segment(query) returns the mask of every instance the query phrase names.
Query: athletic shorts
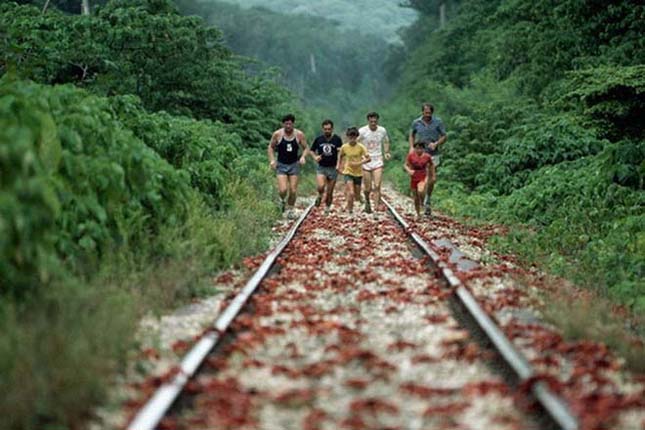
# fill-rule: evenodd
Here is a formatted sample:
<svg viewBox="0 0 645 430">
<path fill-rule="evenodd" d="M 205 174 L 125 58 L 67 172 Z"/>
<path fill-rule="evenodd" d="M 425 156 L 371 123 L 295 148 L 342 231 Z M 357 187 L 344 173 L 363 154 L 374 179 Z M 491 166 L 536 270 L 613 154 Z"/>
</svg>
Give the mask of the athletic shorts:
<svg viewBox="0 0 645 430">
<path fill-rule="evenodd" d="M 300 166 L 299 161 L 291 164 L 286 164 L 278 162 L 277 163 L 276 171 L 277 175 L 298 176 L 300 172 Z"/>
<path fill-rule="evenodd" d="M 412 190 L 417 190 L 417 188 L 418 184 L 427 180 L 427 175 L 425 174 L 423 175 L 413 175 L 411 178 L 410 186 Z"/>
<path fill-rule="evenodd" d="M 359 185 L 359 187 L 362 183 L 362 176 L 354 176 L 345 174 L 344 177 L 344 182 L 346 183 L 351 181 L 355 184 L 353 185 Z"/>
<path fill-rule="evenodd" d="M 366 163 L 363 164 L 362 167 L 364 171 L 371 171 L 375 170 L 384 166 L 383 158 L 381 157 L 374 157 L 370 162 Z"/>
<path fill-rule="evenodd" d="M 441 159 L 441 155 L 437 153 L 433 154 L 430 154 L 431 153 L 427 151 L 425 152 L 427 153 L 431 155 L 433 163 L 435 167 L 435 168 L 439 166 Z"/>
<path fill-rule="evenodd" d="M 331 180 L 335 181 L 337 178 L 338 173 L 335 167 L 329 166 L 318 166 L 317 169 L 317 174 L 320 175 L 324 176 L 327 180 Z"/>
</svg>

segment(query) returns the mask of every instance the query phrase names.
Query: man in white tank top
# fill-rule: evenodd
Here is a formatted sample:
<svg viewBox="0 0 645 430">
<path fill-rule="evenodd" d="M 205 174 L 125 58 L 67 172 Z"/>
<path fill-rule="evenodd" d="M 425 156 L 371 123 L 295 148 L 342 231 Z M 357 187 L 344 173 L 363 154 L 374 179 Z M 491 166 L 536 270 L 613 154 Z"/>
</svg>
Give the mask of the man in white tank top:
<svg viewBox="0 0 645 430">
<path fill-rule="evenodd" d="M 363 144 L 366 148 L 370 157 L 371 161 L 363 165 L 363 191 L 365 198 L 365 212 L 372 213 L 372 206 L 370 200 L 370 195 L 373 190 L 375 193 L 375 208 L 380 204 L 382 175 L 384 164 L 384 160 L 390 160 L 390 142 L 388 134 L 385 128 L 378 125 L 379 115 L 375 112 L 371 112 L 367 114 L 368 124 L 360 128 L 358 141 Z"/>
</svg>

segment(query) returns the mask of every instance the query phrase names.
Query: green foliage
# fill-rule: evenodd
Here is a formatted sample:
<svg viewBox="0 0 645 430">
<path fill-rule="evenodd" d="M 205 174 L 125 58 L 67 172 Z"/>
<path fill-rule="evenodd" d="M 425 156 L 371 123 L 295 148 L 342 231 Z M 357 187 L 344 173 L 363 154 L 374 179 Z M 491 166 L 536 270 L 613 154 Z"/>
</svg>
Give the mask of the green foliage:
<svg viewBox="0 0 645 430">
<path fill-rule="evenodd" d="M 150 114 L 144 110 L 139 102 L 130 96 L 123 96 L 110 100 L 123 124 L 148 146 L 176 168 L 186 172 L 190 175 L 192 187 L 200 191 L 213 207 L 221 203 L 221 190 L 226 182 L 230 180 L 230 167 L 240 155 L 241 143 L 239 136 L 228 133 L 223 125 L 204 120 L 198 121 L 191 118 L 175 116 L 162 112 Z"/>
<path fill-rule="evenodd" d="M 326 111 L 321 118 L 331 116 L 340 124 L 346 125 L 351 122 L 351 114 L 358 109 L 364 110 L 366 105 L 371 105 L 388 94 L 391 84 L 384 77 L 384 64 L 389 46 L 382 32 L 375 34 L 365 34 L 370 27 L 365 23 L 347 28 L 342 23 L 347 21 L 348 17 L 339 22 L 331 20 L 324 14 L 318 16 L 314 11 L 319 11 L 319 5 L 311 5 L 312 14 L 295 14 L 303 8 L 276 8 L 273 4 L 248 9 L 220 1 L 198 2 L 194 0 L 183 0 L 177 2 L 182 10 L 191 14 L 199 14 L 222 30 L 227 44 L 236 53 L 255 58 L 280 70 L 282 82 L 301 98 L 307 107 Z M 342 10 L 343 14 L 352 15 L 346 4 Z M 397 9 L 396 5 L 390 5 L 386 9 Z M 250 64 L 250 70 L 258 66 Z M 324 8 L 330 13 L 334 9 Z"/>
<path fill-rule="evenodd" d="M 45 7 L 46 3 L 48 8 L 55 8 L 61 11 L 72 14 L 80 14 L 81 10 L 82 0 L 13 0 L 18 4 L 31 4 L 36 6 L 41 9 Z M 101 6 L 108 2 L 105 0 L 88 0 L 91 9 L 97 6 Z"/>
<path fill-rule="evenodd" d="M 226 2 L 248 8 L 262 7 L 275 13 L 293 15 L 317 17 L 319 22 L 323 20 L 339 27 L 342 31 L 359 30 L 364 34 L 368 34 L 391 41 L 398 41 L 398 31 L 412 22 L 416 15 L 414 11 L 400 7 L 399 3 L 386 0 L 354 0 L 350 2 L 343 0 L 321 0 L 314 2 L 304 2 L 300 0 L 274 0 L 270 2 L 259 0 L 223 0 Z M 205 8 L 212 8 L 216 1 L 210 0 L 199 0 Z M 301 20 L 298 25 L 302 25 Z"/>
<path fill-rule="evenodd" d="M 0 256 L 0 291 L 24 291 L 39 282 L 48 282 L 56 266 L 51 261 L 55 241 L 52 233 L 55 226 L 55 220 L 61 210 L 61 203 L 55 191 L 54 172 L 58 169 L 61 156 L 61 145 L 53 119 L 47 110 L 44 100 L 33 97 L 17 96 L 13 94 L 0 100 Z"/>
<path fill-rule="evenodd" d="M 78 268 L 100 256 L 110 244 L 140 240 L 141 235 L 154 234 L 162 223 L 179 223 L 185 216 L 185 202 L 189 187 L 187 176 L 169 166 L 156 153 L 123 129 L 114 116 L 107 101 L 70 87 L 62 86 L 51 88 L 4 79 L 0 83 L 0 97 L 3 109 L 3 128 L 7 131 L 2 141 L 3 164 L 7 163 L 6 178 L 2 183 L 3 201 L 3 226 L 7 226 L 6 240 L 3 244 L 3 254 L 8 256 L 7 277 L 3 276 L 3 292 L 23 293 L 27 283 L 33 288 L 33 274 L 40 274 L 40 280 L 47 280 L 47 264 L 53 242 L 59 255 Z M 9 164 L 22 167 L 8 169 Z"/>
<path fill-rule="evenodd" d="M 108 379 L 125 357 L 137 316 L 151 308 L 172 306 L 199 293 L 206 275 L 266 246 L 266 237 L 277 211 L 271 199 L 273 190 L 263 156 L 242 156 L 238 149 L 240 138 L 225 131 L 223 124 L 171 116 L 165 113 L 147 114 L 132 96 L 106 100 L 70 86 L 50 87 L 4 78 L 0 81 L 0 108 L 2 115 L 0 212 L 3 304 L 0 308 L 0 326 L 6 335 L 0 345 L 0 381 L 4 394 L 0 409 L 6 417 L 11 409 L 9 428 L 45 428 L 47 423 L 68 429 L 85 420 L 88 408 L 104 397 Z M 155 148 L 177 166 L 169 164 L 144 140 L 156 143 Z M 79 363 L 84 363 L 83 371 L 76 371 Z M 217 203 L 218 211 L 206 201 Z"/>
<path fill-rule="evenodd" d="M 0 325 L 3 335 L 0 339 L 0 386 L 4 394 L 0 399 L 0 413 L 3 417 L 3 428 L 9 430 L 64 429 L 77 428 L 86 419 L 89 405 L 95 404 L 104 399 L 106 388 L 106 377 L 124 366 L 126 350 L 133 340 L 135 317 L 134 303 L 125 292 L 105 285 L 99 286 L 66 280 L 63 284 L 55 282 L 38 301 L 18 304 L 10 300 L 0 301 Z"/>
<path fill-rule="evenodd" d="M 113 0 L 91 17 L 69 16 L 52 11 L 42 15 L 38 9 L 5 3 L 0 6 L 0 28 L 6 29 L 0 35 L 3 57 L 0 63 L 0 73 L 8 67 L 14 68 L 20 77 L 32 79 L 43 83 L 73 83 L 102 95 L 134 94 L 140 97 L 146 109 L 222 121 L 238 129 L 243 138 L 250 141 L 267 140 L 266 121 L 275 121 L 291 99 L 290 95 L 274 83 L 270 75 L 261 74 L 251 77 L 245 74 L 239 62 L 221 42 L 221 32 L 215 28 L 204 26 L 200 19 L 180 16 L 170 0 Z"/>
<path fill-rule="evenodd" d="M 277 86 L 269 74 L 246 75 L 240 63 L 219 41 L 220 33 L 195 18 L 181 18 L 168 0 L 126 1 L 114 1 L 88 17 L 64 15 L 53 8 L 65 2 L 54 2 L 44 15 L 36 7 L 0 3 L 0 74 L 0 158 L 0 330 L 4 335 L 0 344 L 0 412 L 8 429 L 81 428 L 87 421 L 90 409 L 103 400 L 110 380 L 124 362 L 139 317 L 148 312 L 176 305 L 205 291 L 209 274 L 267 246 L 266 238 L 277 212 L 271 199 L 274 192 L 263 150 L 280 113 L 293 109 L 306 122 L 287 91 Z"/>
<path fill-rule="evenodd" d="M 563 82 L 561 90 L 564 95 L 558 94 L 565 108 L 577 109 L 586 116 L 588 126 L 596 128 L 600 134 L 614 140 L 621 140 L 626 138 L 645 140 L 645 132 L 640 122 L 645 114 L 645 64 L 640 65 L 623 67 L 613 66 L 602 66 L 568 73 L 568 78 Z"/>
<path fill-rule="evenodd" d="M 459 2 L 458 12 L 443 31 L 433 32 L 422 19 L 406 32 L 406 41 L 414 48 L 408 70 L 414 72 L 407 78 L 414 79 L 423 70 L 430 73 L 429 77 L 461 86 L 468 84 L 471 76 L 485 68 L 500 80 L 513 79 L 522 91 L 535 96 L 561 78 L 564 71 L 602 65 L 636 65 L 645 63 L 644 28 L 639 24 L 645 7 L 635 0 L 617 0 L 606 2 L 576 0 L 537 2 L 526 0 L 470 0 Z M 421 5 L 416 5 L 422 14 L 432 12 Z M 420 41 L 418 33 L 425 35 Z"/>
<path fill-rule="evenodd" d="M 612 179 L 603 169 L 603 153 L 594 157 L 586 158 L 535 171 L 526 185 L 498 203 L 492 215 L 498 220 L 512 224 L 530 224 L 538 228 L 539 234 L 523 246 L 552 250 L 549 259 L 552 265 L 561 274 L 570 273 L 580 282 L 588 282 L 589 275 L 593 276 L 595 287 L 632 306 L 645 295 L 645 287 L 641 282 L 645 274 L 645 245 L 643 234 L 645 219 L 641 210 L 645 202 L 645 193 L 635 193 L 628 188 L 612 183 Z"/>
<path fill-rule="evenodd" d="M 276 207 L 269 198 L 272 185 L 265 181 L 257 184 L 236 180 L 226 185 L 222 197 L 232 202 L 227 210 L 214 213 L 195 192 L 189 199 L 185 222 L 179 225 L 163 225 L 158 235 L 149 236 L 131 247 L 121 246 L 103 258 L 98 272 L 89 283 L 66 279 L 62 282 L 53 282 L 36 300 L 25 303 L 5 298 L 0 304 L 0 325 L 3 335 L 0 341 L 0 386 L 4 395 L 0 398 L 0 413 L 4 416 L 3 427 L 12 430 L 50 429 L 82 427 L 92 406 L 104 402 L 112 375 L 123 367 L 137 327 L 137 321 L 144 313 L 174 306 L 205 291 L 212 291 L 210 274 L 214 270 L 228 267 L 244 256 L 259 252 L 267 247 L 267 235 L 277 214 Z"/>
<path fill-rule="evenodd" d="M 643 97 L 645 28 L 637 23 L 644 10 L 640 3 L 628 0 L 606 3 L 572 0 L 561 2 L 532 2 L 527 0 L 459 1 L 459 8 L 441 31 L 427 26 L 437 18 L 429 3 L 410 2 L 426 16 L 404 34 L 409 50 L 400 96 L 384 110 L 383 115 L 400 125 L 397 132 L 403 139 L 411 119 L 418 115 L 421 101 L 434 102 L 437 115 L 447 123 L 449 139 L 444 148 L 435 198 L 436 204 L 449 212 L 508 223 L 518 229 L 499 243 L 529 260 L 540 262 L 554 272 L 595 288 L 643 313 L 645 300 L 643 230 L 645 155 L 642 122 L 645 101 Z"/>
</svg>

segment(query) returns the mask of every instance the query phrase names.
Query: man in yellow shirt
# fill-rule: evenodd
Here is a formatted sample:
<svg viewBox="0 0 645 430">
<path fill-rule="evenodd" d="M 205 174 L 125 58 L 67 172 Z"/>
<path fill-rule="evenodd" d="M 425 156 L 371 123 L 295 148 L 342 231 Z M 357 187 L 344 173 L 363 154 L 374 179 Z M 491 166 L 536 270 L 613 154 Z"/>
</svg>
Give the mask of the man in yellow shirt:
<svg viewBox="0 0 645 430">
<path fill-rule="evenodd" d="M 363 175 L 362 168 L 362 164 L 370 162 L 370 157 L 365 146 L 357 142 L 357 138 L 359 134 L 357 127 L 351 127 L 347 129 L 346 135 L 349 142 L 342 145 L 339 154 L 337 170 L 344 175 L 345 190 L 347 201 L 347 205 L 346 209 L 349 213 L 353 213 L 353 207 L 354 199 L 360 195 L 361 186 Z"/>
</svg>

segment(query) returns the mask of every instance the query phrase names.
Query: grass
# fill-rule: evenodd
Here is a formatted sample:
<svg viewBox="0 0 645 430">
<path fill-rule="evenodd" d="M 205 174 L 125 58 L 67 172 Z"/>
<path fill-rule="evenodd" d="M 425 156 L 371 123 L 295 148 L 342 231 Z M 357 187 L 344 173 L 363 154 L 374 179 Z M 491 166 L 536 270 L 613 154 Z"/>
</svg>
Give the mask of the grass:
<svg viewBox="0 0 645 430">
<path fill-rule="evenodd" d="M 113 377 L 125 367 L 128 351 L 132 349 L 138 320 L 145 314 L 179 306 L 191 298 L 212 292 L 210 280 L 214 271 L 235 264 L 245 256 L 264 250 L 268 243 L 268 234 L 278 214 L 269 189 L 274 185 L 258 186 L 237 182 L 228 185 L 225 198 L 231 203 L 224 211 L 214 212 L 197 197 L 191 202 L 187 222 L 180 227 L 168 228 L 135 249 L 116 249 L 101 262 L 98 272 L 85 280 L 69 275 L 52 285 L 42 294 L 20 303 L 7 299 L 0 305 L 0 369 L 0 412 L 4 429 L 39 430 L 81 429 L 88 419 L 93 406 L 105 401 L 108 388 Z"/>
<path fill-rule="evenodd" d="M 645 321 L 641 318 L 631 315 L 623 308 L 618 307 L 607 300 L 591 294 L 564 294 L 556 292 L 551 294 L 547 297 L 548 305 L 542 309 L 543 314 L 547 320 L 559 328 L 566 339 L 571 341 L 590 340 L 606 344 L 616 355 L 624 359 L 625 367 L 634 373 L 645 374 L 645 346 L 643 328 L 645 328 Z"/>
</svg>

